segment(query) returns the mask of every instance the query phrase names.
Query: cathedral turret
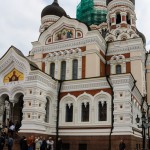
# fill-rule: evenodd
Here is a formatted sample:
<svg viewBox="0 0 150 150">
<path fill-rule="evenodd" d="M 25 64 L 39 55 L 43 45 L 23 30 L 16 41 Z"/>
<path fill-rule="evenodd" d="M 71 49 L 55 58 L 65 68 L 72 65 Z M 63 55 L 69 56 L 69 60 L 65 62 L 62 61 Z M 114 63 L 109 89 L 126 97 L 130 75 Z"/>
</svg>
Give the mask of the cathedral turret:
<svg viewBox="0 0 150 150">
<path fill-rule="evenodd" d="M 64 9 L 63 8 L 59 6 L 58 1 L 59 0 L 54 0 L 52 4 L 47 6 L 42 10 L 41 17 L 41 21 L 40 32 L 42 32 L 47 29 L 48 26 L 53 23 L 57 21 L 60 17 L 65 16 L 67 17 L 67 15 Z"/>
<path fill-rule="evenodd" d="M 108 0 L 106 1 L 107 5 L 114 0 Z M 135 0 L 130 0 L 134 5 L 135 5 Z"/>
<path fill-rule="evenodd" d="M 134 8 L 135 1 L 133 0 L 107 0 L 108 7 L 108 11 L 107 20 L 109 25 L 109 29 L 112 30 L 118 28 L 133 28 L 131 29 L 136 30 L 136 22 L 135 24 L 136 16 L 134 11 L 135 7 Z"/>
</svg>

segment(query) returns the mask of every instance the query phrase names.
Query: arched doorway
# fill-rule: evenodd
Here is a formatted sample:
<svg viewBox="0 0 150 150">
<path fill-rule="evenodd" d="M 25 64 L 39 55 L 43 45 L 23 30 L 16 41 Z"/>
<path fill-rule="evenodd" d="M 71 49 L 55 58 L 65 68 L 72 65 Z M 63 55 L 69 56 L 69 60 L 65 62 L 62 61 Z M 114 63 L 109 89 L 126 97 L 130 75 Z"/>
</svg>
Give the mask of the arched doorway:
<svg viewBox="0 0 150 150">
<path fill-rule="evenodd" d="M 7 119 L 10 118 L 10 107 L 9 96 L 7 94 L 3 94 L 0 98 L 0 122 L 3 126 L 7 125 Z"/>
<path fill-rule="evenodd" d="M 22 108 L 23 110 L 23 102 L 24 104 L 23 99 L 23 94 L 18 94 L 17 98 L 17 100 L 18 98 L 17 103 L 14 104 L 12 112 L 12 119 L 15 124 L 16 124 L 17 121 L 20 125 L 21 127 L 21 123 L 23 118 Z"/>
</svg>

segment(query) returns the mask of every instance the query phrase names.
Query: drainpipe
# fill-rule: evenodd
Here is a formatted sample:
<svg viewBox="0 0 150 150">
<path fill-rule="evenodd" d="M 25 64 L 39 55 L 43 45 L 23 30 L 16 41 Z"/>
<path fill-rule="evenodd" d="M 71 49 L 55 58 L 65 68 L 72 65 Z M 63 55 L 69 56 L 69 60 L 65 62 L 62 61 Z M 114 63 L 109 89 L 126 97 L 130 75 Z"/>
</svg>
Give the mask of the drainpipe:
<svg viewBox="0 0 150 150">
<path fill-rule="evenodd" d="M 114 114 L 113 116 L 114 108 L 114 104 L 113 99 L 114 101 L 114 95 L 113 86 L 111 84 L 110 80 L 111 80 L 109 76 L 106 76 L 107 81 L 112 91 L 112 95 L 111 102 L 112 105 L 111 110 L 111 130 L 109 136 L 109 146 L 108 150 L 111 150 L 111 139 L 112 131 L 114 127 Z"/>
<path fill-rule="evenodd" d="M 114 108 L 114 103 L 113 102 L 114 98 L 114 94 L 113 87 L 110 81 L 111 80 L 108 74 L 107 73 L 107 58 L 108 46 L 108 42 L 106 42 L 106 46 L 105 59 L 106 63 L 105 64 L 105 73 L 106 79 L 110 87 L 112 92 L 111 101 L 111 128 L 109 136 L 109 145 L 108 150 L 111 150 L 112 149 L 111 145 L 113 145 L 111 143 L 111 139 L 112 131 L 114 127 L 114 114 L 113 116 Z"/>
<path fill-rule="evenodd" d="M 58 86 L 59 86 L 57 98 L 57 112 L 56 116 L 57 114 L 56 119 L 56 150 L 58 149 L 58 144 L 59 130 L 59 113 L 60 99 L 60 94 L 63 81 L 62 80 L 58 80 Z"/>
</svg>

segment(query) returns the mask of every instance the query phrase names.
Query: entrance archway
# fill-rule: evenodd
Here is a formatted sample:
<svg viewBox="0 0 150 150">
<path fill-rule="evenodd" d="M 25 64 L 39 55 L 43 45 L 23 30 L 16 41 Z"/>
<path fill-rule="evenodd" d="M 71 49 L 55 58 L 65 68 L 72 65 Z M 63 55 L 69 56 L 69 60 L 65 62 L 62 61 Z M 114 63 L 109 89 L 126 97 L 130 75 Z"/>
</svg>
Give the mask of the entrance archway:
<svg viewBox="0 0 150 150">
<path fill-rule="evenodd" d="M 23 99 L 23 94 L 18 94 L 17 98 L 18 96 L 18 100 L 16 104 L 15 102 L 12 112 L 12 119 L 15 124 L 16 124 L 17 121 L 20 125 L 21 127 L 21 123 L 23 118 L 22 108 L 23 110 L 23 102 L 24 104 Z"/>
<path fill-rule="evenodd" d="M 3 94 L 2 96 L 1 94 L 0 101 L 0 123 L 5 126 L 6 124 L 7 126 L 7 118 L 11 117 L 10 116 L 10 107 L 9 96 L 7 94 Z"/>
</svg>

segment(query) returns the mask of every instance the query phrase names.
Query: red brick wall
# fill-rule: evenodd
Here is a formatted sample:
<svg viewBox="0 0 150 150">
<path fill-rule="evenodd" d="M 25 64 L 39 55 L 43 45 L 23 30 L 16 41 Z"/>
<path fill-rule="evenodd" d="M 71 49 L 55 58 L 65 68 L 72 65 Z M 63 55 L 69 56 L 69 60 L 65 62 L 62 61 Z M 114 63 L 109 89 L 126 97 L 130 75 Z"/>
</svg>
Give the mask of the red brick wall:
<svg viewBox="0 0 150 150">
<path fill-rule="evenodd" d="M 76 97 L 77 97 L 85 92 L 93 96 L 98 93 L 102 91 L 103 90 L 105 92 L 106 92 L 110 94 L 112 94 L 112 93 L 111 89 L 96 89 L 98 90 L 89 90 L 79 91 L 67 92 L 63 92 L 59 95 L 62 95 L 60 96 L 61 98 L 67 95 L 68 93 L 75 96 Z"/>
</svg>

